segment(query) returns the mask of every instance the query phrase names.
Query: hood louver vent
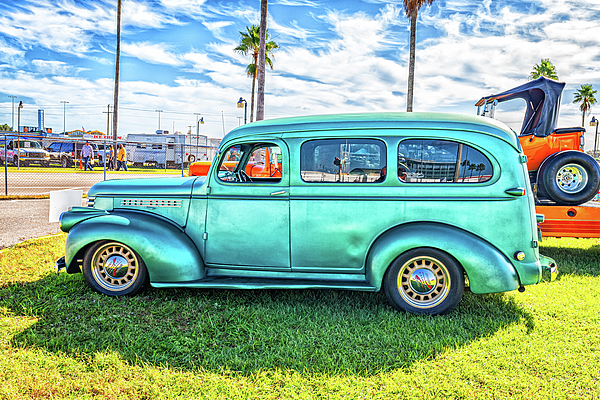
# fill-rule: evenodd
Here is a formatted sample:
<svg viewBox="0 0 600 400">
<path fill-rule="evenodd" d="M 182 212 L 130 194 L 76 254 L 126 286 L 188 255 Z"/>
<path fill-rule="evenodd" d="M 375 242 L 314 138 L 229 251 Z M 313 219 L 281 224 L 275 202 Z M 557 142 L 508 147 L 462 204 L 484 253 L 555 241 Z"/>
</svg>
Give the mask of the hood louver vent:
<svg viewBox="0 0 600 400">
<path fill-rule="evenodd" d="M 174 207 L 178 208 L 182 207 L 182 200 L 150 199 L 121 199 L 121 207 Z"/>
</svg>

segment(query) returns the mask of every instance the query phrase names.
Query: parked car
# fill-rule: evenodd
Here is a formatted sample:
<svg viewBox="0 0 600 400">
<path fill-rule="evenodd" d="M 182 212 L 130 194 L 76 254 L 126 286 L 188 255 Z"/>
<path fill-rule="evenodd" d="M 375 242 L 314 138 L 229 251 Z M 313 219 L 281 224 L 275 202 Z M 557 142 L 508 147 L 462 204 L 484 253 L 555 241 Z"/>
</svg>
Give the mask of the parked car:
<svg viewBox="0 0 600 400">
<path fill-rule="evenodd" d="M 3 165 L 6 160 L 16 166 L 28 166 L 32 164 L 37 164 L 43 166 L 49 166 L 49 153 L 37 142 L 33 140 L 23 139 L 12 139 L 7 141 L 5 146 L 4 143 L 0 144 L 0 164 Z"/>
<path fill-rule="evenodd" d="M 82 272 L 88 285 L 95 291 L 113 296 L 138 293 L 148 284 L 157 288 L 232 288 L 236 289 L 319 288 L 371 291 L 384 290 L 394 308 L 420 314 L 441 314 L 451 312 L 461 300 L 466 280 L 473 293 L 506 292 L 539 283 L 546 269 L 553 280 L 557 272 L 554 261 L 538 253 L 538 228 L 524 155 L 515 134 L 502 123 L 473 116 L 420 113 L 397 113 L 318 116 L 266 120 L 236 128 L 222 140 L 219 151 L 206 176 L 129 180 L 110 180 L 93 185 L 88 194 L 89 207 L 76 207 L 61 215 L 60 229 L 68 233 L 65 256 L 56 262 L 59 270 L 65 267 L 68 273 Z M 453 166 L 452 172 L 441 175 L 422 173 L 438 162 Z M 412 149 L 410 166 L 402 149 Z M 478 171 L 468 167 L 482 164 Z"/>
<path fill-rule="evenodd" d="M 81 159 L 81 150 L 86 141 L 62 141 L 51 143 L 47 148 L 50 155 L 50 163 L 59 164 L 64 168 L 71 167 Z M 101 154 L 99 156 L 97 144 L 89 142 L 93 149 L 93 154 L 94 162 L 98 165 L 102 163 Z"/>
</svg>

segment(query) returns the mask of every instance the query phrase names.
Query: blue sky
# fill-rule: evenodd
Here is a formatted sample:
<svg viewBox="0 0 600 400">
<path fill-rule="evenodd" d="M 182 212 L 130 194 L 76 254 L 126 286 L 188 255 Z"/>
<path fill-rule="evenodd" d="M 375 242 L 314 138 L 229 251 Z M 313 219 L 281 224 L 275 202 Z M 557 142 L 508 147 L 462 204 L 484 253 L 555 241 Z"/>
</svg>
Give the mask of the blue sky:
<svg viewBox="0 0 600 400">
<path fill-rule="evenodd" d="M 563 96 L 559 127 L 581 125 L 581 113 L 572 102 L 574 90 L 584 83 L 600 89 L 600 0 L 547 0 L 523 1 L 437 0 L 419 14 L 415 96 L 415 111 L 476 113 L 473 104 L 482 96 L 503 91 L 525 82 L 534 64 L 547 57 L 555 64 L 560 80 L 568 82 Z M 259 22 L 260 0 L 227 1 L 199 0 L 123 0 L 119 133 L 155 132 L 160 114 L 161 129 L 187 131 L 199 112 L 206 122 L 200 132 L 216 138 L 239 124 L 244 111 L 235 107 L 240 96 L 250 101 L 251 81 L 244 72 L 250 59 L 233 51 L 245 27 Z M 270 0 L 269 5 L 269 34 L 281 47 L 274 55 L 274 69 L 267 72 L 265 118 L 343 112 L 405 111 L 409 29 L 401 1 L 365 0 L 330 1 L 312 0 Z M 11 123 L 11 94 L 24 103 L 21 126 L 37 126 L 37 109 L 45 109 L 46 126 L 62 132 L 64 117 L 66 129 L 107 130 L 107 105 L 112 103 L 116 32 L 116 0 L 0 0 L 0 123 Z M 518 130 L 524 103 L 507 103 L 496 117 Z"/>
</svg>

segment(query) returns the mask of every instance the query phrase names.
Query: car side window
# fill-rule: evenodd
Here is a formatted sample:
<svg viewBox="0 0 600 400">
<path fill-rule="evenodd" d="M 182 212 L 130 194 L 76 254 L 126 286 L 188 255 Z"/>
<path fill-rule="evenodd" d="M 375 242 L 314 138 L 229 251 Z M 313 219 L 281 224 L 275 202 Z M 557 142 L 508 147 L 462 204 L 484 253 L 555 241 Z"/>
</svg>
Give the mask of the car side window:
<svg viewBox="0 0 600 400">
<path fill-rule="evenodd" d="M 266 143 L 248 143 L 244 144 L 231 146 L 224 151 L 224 155 L 221 159 L 217 172 L 218 179 L 225 182 L 230 182 L 237 183 L 241 182 L 248 183 L 277 183 L 281 181 L 283 172 L 283 155 L 280 147 L 274 144 Z"/>
<path fill-rule="evenodd" d="M 386 147 L 383 141 L 372 139 L 359 139 L 322 139 L 307 141 L 301 146 L 301 157 L 300 164 L 302 180 L 306 182 L 339 183 L 376 183 L 385 181 L 387 171 L 386 156 Z"/>
<path fill-rule="evenodd" d="M 398 150 L 398 177 L 400 181 L 408 183 L 478 183 L 485 182 L 491 179 L 493 175 L 492 165 L 489 159 L 481 152 L 468 145 L 454 141 L 430 139 L 407 139 L 399 143 Z"/>
</svg>

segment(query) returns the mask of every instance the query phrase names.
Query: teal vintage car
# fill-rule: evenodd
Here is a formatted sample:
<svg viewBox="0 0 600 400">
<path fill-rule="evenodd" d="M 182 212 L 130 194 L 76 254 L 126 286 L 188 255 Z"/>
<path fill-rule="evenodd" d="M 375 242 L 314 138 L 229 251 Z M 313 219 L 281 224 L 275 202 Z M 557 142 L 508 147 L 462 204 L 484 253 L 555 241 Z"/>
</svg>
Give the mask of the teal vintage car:
<svg viewBox="0 0 600 400">
<path fill-rule="evenodd" d="M 89 207 L 75 207 L 61 216 L 61 229 L 68 233 L 65 255 L 56 265 L 70 273 L 83 272 L 87 284 L 98 292 L 114 296 L 135 294 L 148 285 L 158 288 L 291 289 L 321 288 L 369 291 L 384 290 L 393 308 L 420 314 L 443 314 L 451 311 L 460 303 L 466 281 L 474 294 L 511 291 L 540 282 L 545 269 L 553 279 L 557 272 L 554 261 L 538 253 L 539 236 L 525 157 L 515 133 L 497 121 L 462 115 L 423 113 L 376 113 L 297 117 L 261 121 L 234 129 L 223 140 L 207 175 L 164 179 L 110 180 L 95 184 L 88 193 Z"/>
</svg>

